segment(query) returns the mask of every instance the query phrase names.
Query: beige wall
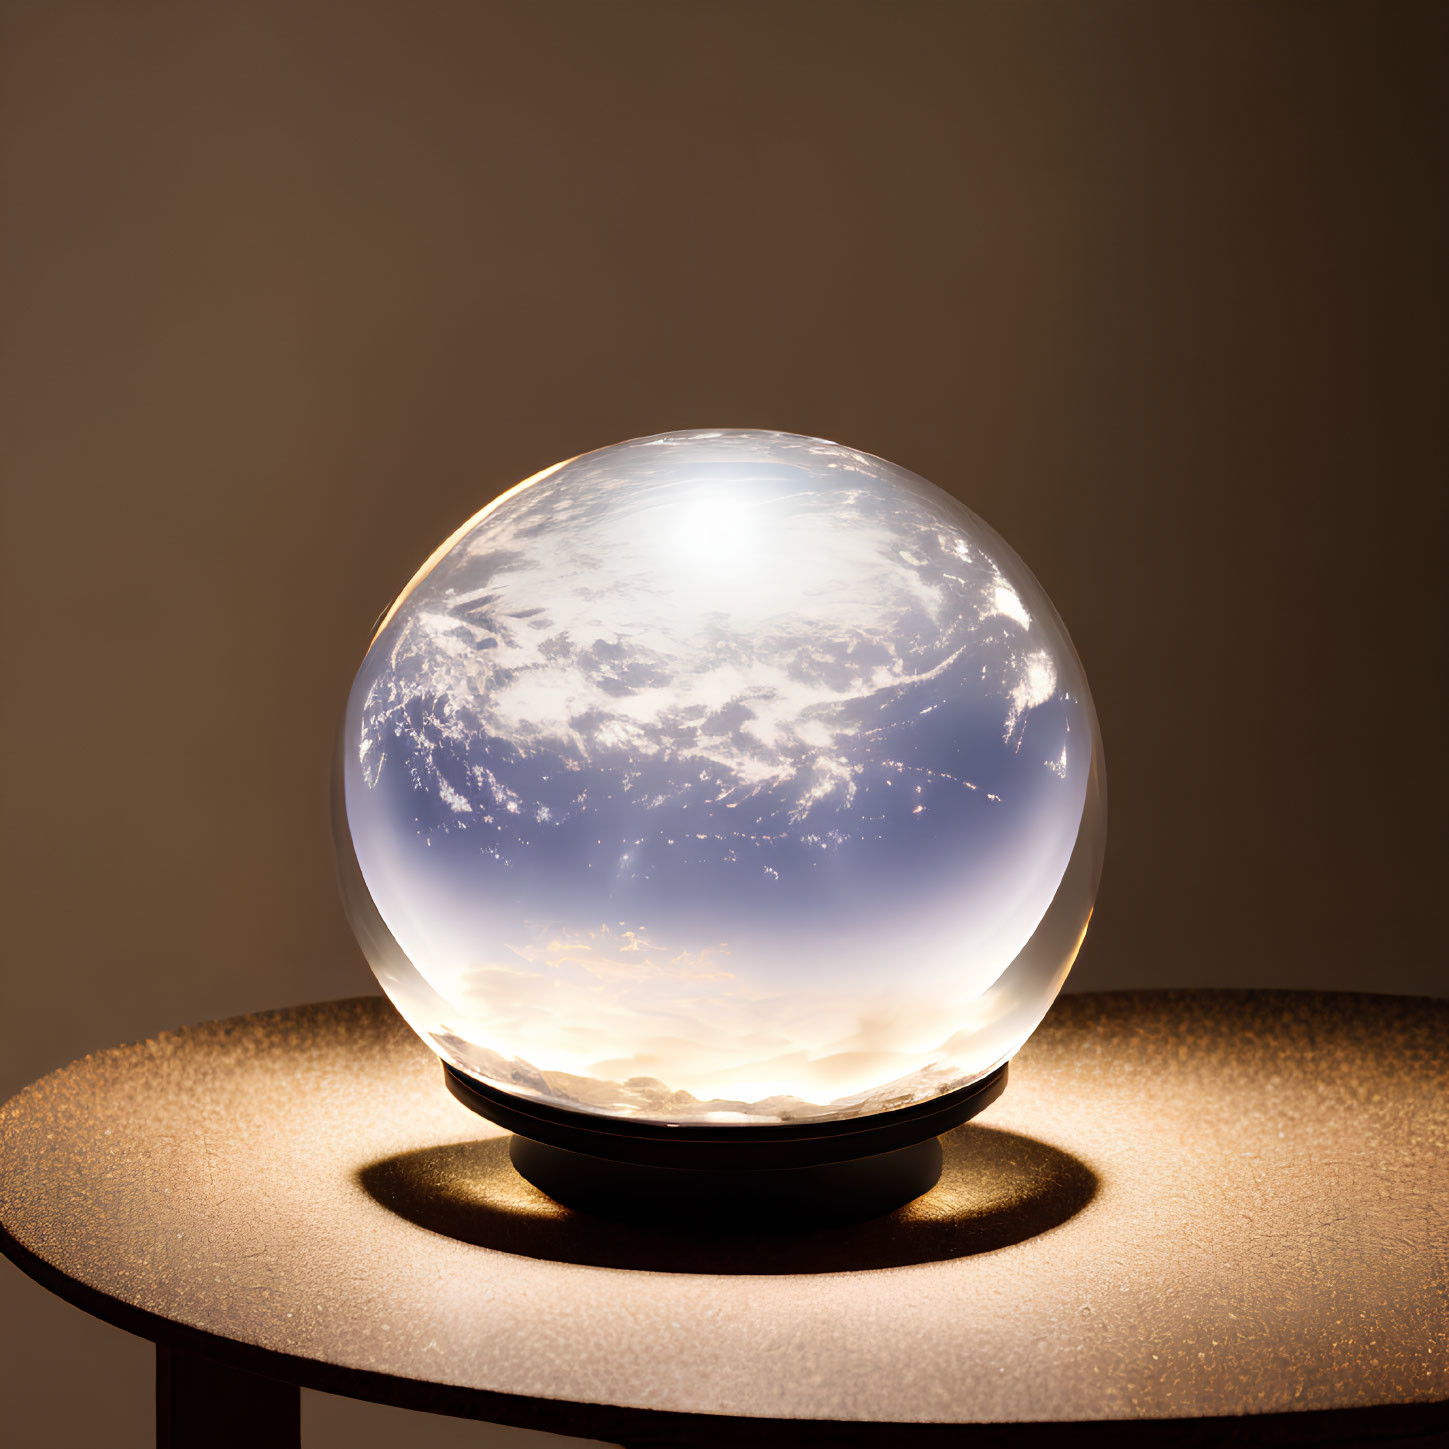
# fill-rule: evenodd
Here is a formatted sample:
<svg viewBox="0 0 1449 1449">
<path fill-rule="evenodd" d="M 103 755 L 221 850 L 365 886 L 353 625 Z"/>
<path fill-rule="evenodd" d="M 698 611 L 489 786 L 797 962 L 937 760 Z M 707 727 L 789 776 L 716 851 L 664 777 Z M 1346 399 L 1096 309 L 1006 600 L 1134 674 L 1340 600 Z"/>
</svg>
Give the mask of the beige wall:
<svg viewBox="0 0 1449 1449">
<path fill-rule="evenodd" d="M 333 721 L 374 617 L 434 544 L 493 493 L 556 459 L 629 436 L 688 425 L 769 426 L 833 437 L 890 457 L 956 492 L 1011 540 L 1054 597 L 1088 665 L 1107 743 L 1113 825 L 1099 913 L 1072 985 L 1234 984 L 1444 992 L 1442 651 L 1427 624 L 1441 564 L 1445 443 L 1444 5 L 1354 4 L 483 3 L 66 3 L 6 4 L 0 55 L 0 482 L 4 485 L 3 742 L 5 942 L 0 1094 L 85 1051 L 186 1021 L 372 989 L 334 901 L 326 795 Z M 51 1299 L 0 1270 L 0 1407 L 23 1443 L 141 1445 L 149 1431 L 146 1349 Z M 311 1400 L 309 1444 L 488 1442 L 488 1430 Z"/>
</svg>

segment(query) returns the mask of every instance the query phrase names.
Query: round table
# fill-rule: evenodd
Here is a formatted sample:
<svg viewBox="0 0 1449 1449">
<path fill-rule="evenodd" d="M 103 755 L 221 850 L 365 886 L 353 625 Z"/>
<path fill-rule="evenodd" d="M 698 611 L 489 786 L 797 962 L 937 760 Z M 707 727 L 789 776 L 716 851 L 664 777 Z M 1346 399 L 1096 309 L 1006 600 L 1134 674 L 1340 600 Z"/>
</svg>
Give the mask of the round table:
<svg viewBox="0 0 1449 1449">
<path fill-rule="evenodd" d="M 1449 1264 L 1445 1216 L 1449 1002 L 1361 995 L 1210 991 L 1065 996 L 1014 1061 L 1007 1093 L 982 1119 L 947 1134 L 940 1185 L 897 1213 L 862 1225 L 774 1234 L 647 1229 L 585 1217 L 557 1206 L 512 1172 L 503 1135 L 448 1095 L 436 1060 L 380 998 L 360 998 L 206 1024 L 89 1056 L 35 1083 L 0 1109 L 0 1215 L 5 1253 L 47 1289 L 159 1345 L 158 1426 L 162 1444 L 296 1443 L 298 1387 L 629 1444 L 886 1444 L 973 1443 L 1161 1442 L 1169 1419 L 1174 1442 L 1292 1442 L 1438 1434 L 1449 1426 Z"/>
</svg>

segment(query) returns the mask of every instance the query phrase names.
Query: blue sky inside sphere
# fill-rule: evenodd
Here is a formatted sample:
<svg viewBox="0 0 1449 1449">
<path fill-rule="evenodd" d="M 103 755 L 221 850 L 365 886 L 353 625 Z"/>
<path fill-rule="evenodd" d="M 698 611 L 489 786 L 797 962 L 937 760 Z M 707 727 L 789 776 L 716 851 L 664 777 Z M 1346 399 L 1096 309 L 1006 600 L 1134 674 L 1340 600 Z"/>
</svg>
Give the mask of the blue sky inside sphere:
<svg viewBox="0 0 1449 1449">
<path fill-rule="evenodd" d="M 1052 905 L 1081 830 L 1097 731 L 1079 662 L 1041 587 L 994 533 L 949 496 L 905 470 L 832 443 L 773 432 L 671 433 L 585 454 L 511 491 L 459 533 L 403 595 L 372 644 L 352 690 L 344 733 L 346 817 L 359 867 L 381 917 L 448 1017 L 432 1031 L 481 1050 L 465 1067 L 485 1074 L 493 1057 L 611 1085 L 644 1078 L 697 1099 L 738 1105 L 782 1097 L 827 1104 L 912 1076 L 986 1071 L 961 1041 L 992 1051 L 991 1023 L 1018 1019 L 1036 990 L 1044 1013 L 1058 982 L 1008 972 Z"/>
</svg>

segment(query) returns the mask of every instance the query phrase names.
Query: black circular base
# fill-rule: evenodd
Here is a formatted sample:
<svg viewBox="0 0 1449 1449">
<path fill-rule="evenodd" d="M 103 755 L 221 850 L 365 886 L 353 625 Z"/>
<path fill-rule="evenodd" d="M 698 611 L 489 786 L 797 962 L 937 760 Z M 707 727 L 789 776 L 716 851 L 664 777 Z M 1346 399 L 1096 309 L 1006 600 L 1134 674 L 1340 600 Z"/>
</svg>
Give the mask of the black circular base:
<svg viewBox="0 0 1449 1449">
<path fill-rule="evenodd" d="M 798 1168 L 746 1169 L 667 1168 L 615 1162 L 513 1136 L 509 1154 L 515 1170 L 545 1194 L 564 1205 L 599 1216 L 666 1223 L 672 1227 L 757 1228 L 763 1224 L 776 1228 L 857 1221 L 887 1213 L 932 1189 L 942 1169 L 942 1152 L 938 1138 L 870 1157 Z"/>
<path fill-rule="evenodd" d="M 766 1125 L 643 1122 L 559 1109 L 503 1092 L 444 1063 L 445 1083 L 458 1100 L 514 1134 L 509 1156 L 518 1172 L 563 1205 L 601 1215 L 710 1224 L 789 1226 L 862 1220 L 893 1210 L 932 1188 L 942 1168 L 938 1135 L 976 1115 L 1005 1090 L 1006 1065 L 966 1088 L 902 1109 L 858 1118 Z"/>
</svg>

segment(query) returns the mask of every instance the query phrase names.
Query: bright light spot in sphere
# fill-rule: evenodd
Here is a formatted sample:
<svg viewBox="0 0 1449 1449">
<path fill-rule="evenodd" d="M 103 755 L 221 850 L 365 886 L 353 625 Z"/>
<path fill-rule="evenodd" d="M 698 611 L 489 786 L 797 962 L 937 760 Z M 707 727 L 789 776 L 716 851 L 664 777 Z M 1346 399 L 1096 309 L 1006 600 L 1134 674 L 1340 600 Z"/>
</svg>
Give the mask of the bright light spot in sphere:
<svg viewBox="0 0 1449 1449">
<path fill-rule="evenodd" d="M 716 574 L 746 575 L 758 569 L 762 561 L 757 514 L 748 502 L 724 492 L 704 497 L 677 510 L 677 515 L 665 514 L 661 529 L 680 567 Z"/>
</svg>

